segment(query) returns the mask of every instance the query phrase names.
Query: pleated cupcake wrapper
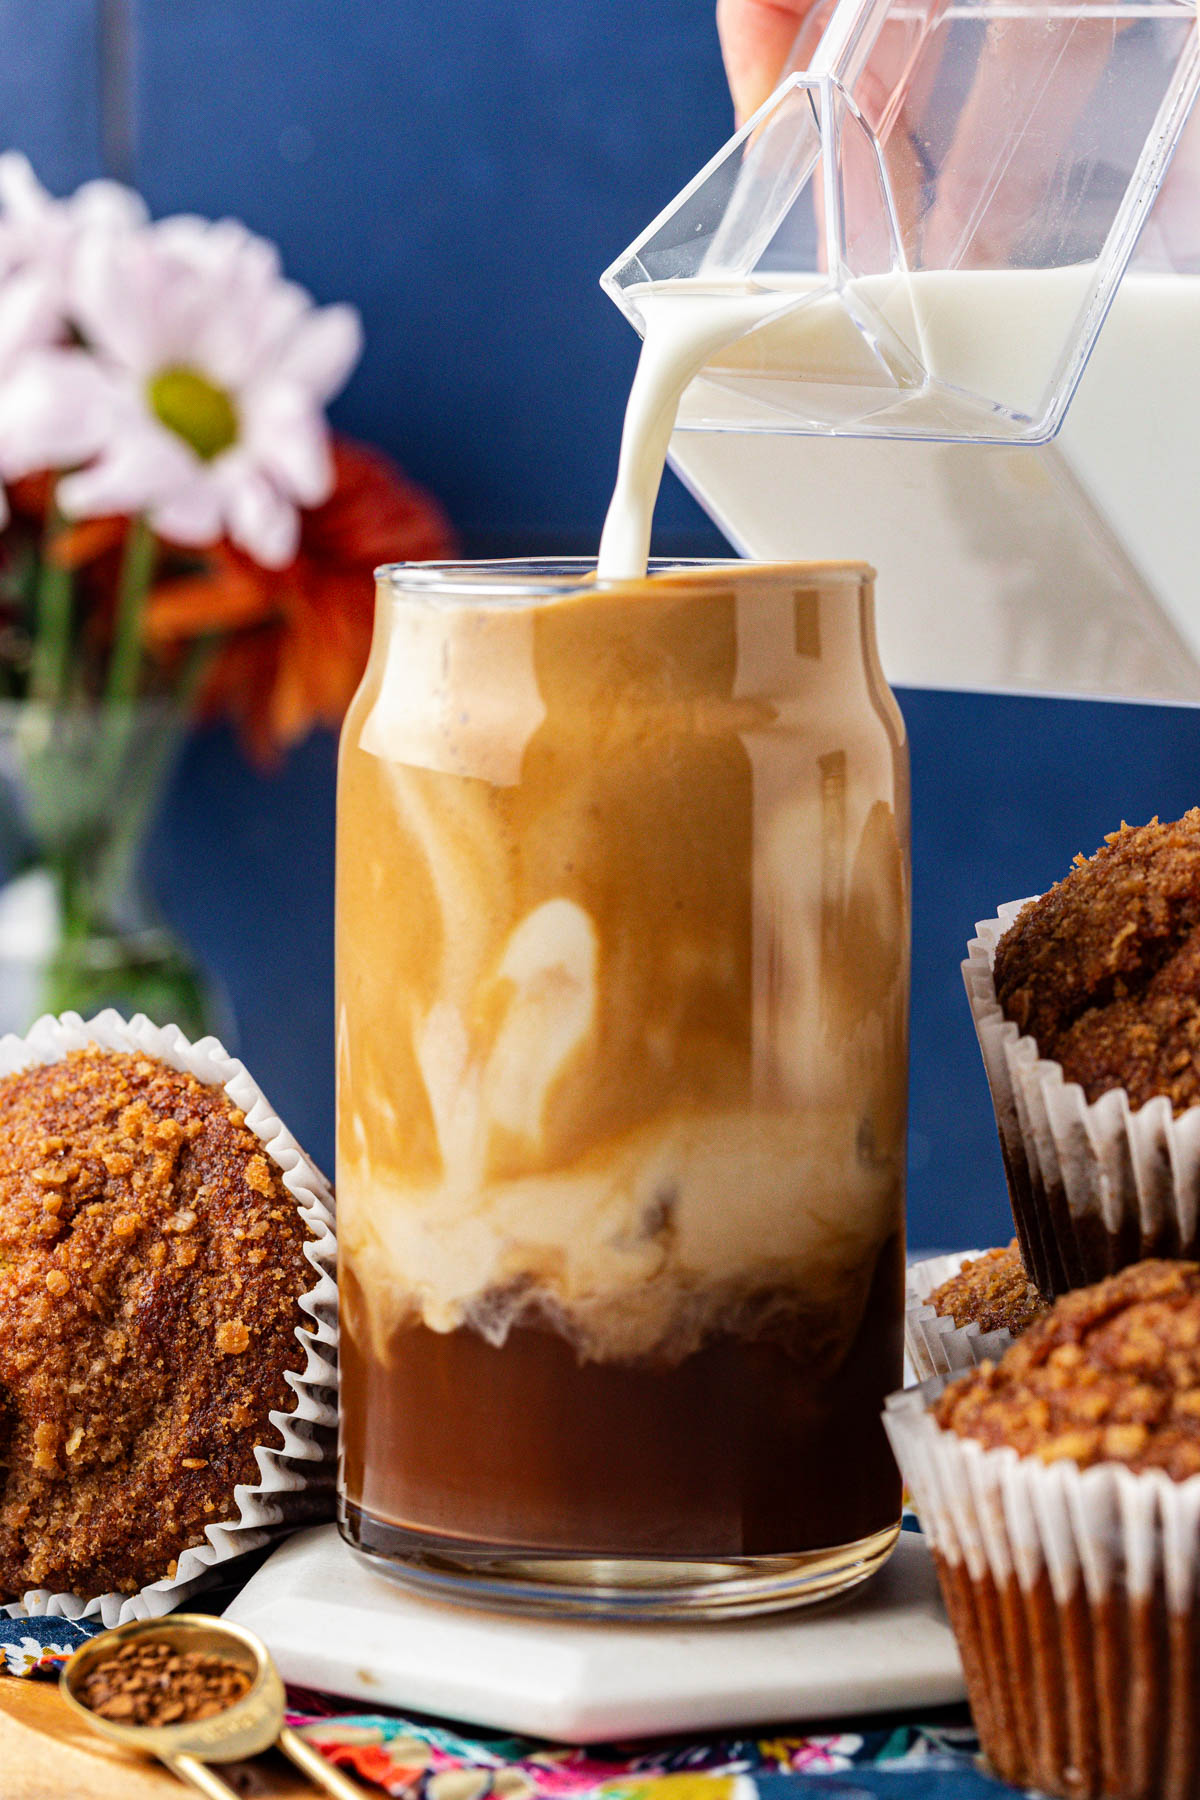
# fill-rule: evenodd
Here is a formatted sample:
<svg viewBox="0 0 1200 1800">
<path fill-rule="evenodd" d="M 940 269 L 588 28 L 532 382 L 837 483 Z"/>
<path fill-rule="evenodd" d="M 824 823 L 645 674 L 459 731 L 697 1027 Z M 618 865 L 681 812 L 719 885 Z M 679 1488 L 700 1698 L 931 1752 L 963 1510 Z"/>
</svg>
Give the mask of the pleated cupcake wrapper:
<svg viewBox="0 0 1200 1800">
<path fill-rule="evenodd" d="M 1036 1040 L 1005 1019 L 996 996 L 993 973 L 996 945 L 1028 900 L 1002 905 L 997 918 L 980 923 L 962 969 L 993 1101 L 1018 1235 L 1027 1267 L 1040 1291 L 1051 1296 L 1089 1283 L 1147 1256 L 1200 1257 L 1200 1105 L 1175 1118 L 1166 1096 L 1156 1097 L 1134 1112 L 1124 1090 L 1112 1090 L 1089 1104 L 1080 1085 L 1065 1081 L 1061 1064 L 1039 1056 Z"/>
<path fill-rule="evenodd" d="M 932 1258 L 908 1266 L 906 1274 L 905 1355 L 917 1382 L 973 1367 L 986 1359 L 996 1360 L 1013 1341 L 1013 1333 L 1003 1328 L 984 1333 L 975 1321 L 959 1328 L 951 1317 L 940 1316 L 929 1303 L 929 1295 L 958 1272 L 966 1261 L 985 1253 L 975 1249 Z"/>
<path fill-rule="evenodd" d="M 254 1447 L 260 1480 L 234 1488 L 234 1514 L 205 1528 L 206 1542 L 180 1553 L 175 1574 L 151 1583 L 135 1593 L 80 1596 L 40 1589 L 27 1591 L 21 1601 L 0 1606 L 0 1616 L 99 1617 L 105 1627 L 165 1615 L 222 1576 L 224 1564 L 263 1545 L 289 1528 L 332 1513 L 337 1421 L 337 1302 L 334 1198 L 327 1181 L 282 1124 L 245 1068 L 212 1036 L 193 1044 L 177 1026 L 157 1027 L 141 1014 L 128 1021 L 111 1009 L 86 1022 L 75 1014 L 42 1017 L 25 1036 L 0 1037 L 0 1078 L 32 1065 L 60 1061 L 71 1051 L 91 1046 L 152 1056 L 210 1086 L 221 1086 L 278 1169 L 312 1235 L 303 1250 L 313 1272 L 313 1285 L 297 1302 L 312 1328 L 297 1326 L 296 1335 L 306 1354 L 303 1368 L 285 1377 L 296 1399 L 288 1412 L 273 1410 L 268 1416 L 281 1441 Z"/>
<path fill-rule="evenodd" d="M 1067 1460 L 1046 1464 L 1008 1448 L 990 1449 L 938 1427 L 929 1409 L 947 1380 L 938 1377 L 890 1398 L 884 1424 L 935 1559 L 961 1654 L 969 1697 L 984 1747 L 1004 1779 L 1056 1793 L 1118 1793 L 1132 1800 L 1191 1794 L 1200 1786 L 1200 1727 L 1195 1702 L 1200 1670 L 1200 1475 L 1177 1483 L 1160 1471 L 1137 1473 L 1112 1462 L 1084 1469 Z"/>
</svg>

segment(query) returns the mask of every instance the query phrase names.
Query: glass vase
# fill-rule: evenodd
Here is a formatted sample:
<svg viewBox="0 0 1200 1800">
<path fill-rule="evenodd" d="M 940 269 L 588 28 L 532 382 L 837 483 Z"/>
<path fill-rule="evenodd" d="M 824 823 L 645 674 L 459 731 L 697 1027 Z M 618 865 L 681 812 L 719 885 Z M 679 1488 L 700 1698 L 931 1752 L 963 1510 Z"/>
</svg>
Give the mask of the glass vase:
<svg viewBox="0 0 1200 1800">
<path fill-rule="evenodd" d="M 214 1032 L 228 1042 L 232 1023 L 224 994 L 161 915 L 143 873 L 144 854 L 187 732 L 187 717 L 169 702 L 90 706 L 11 702 L 0 707 L 0 1031 L 24 1032 L 42 1013 L 76 1011 L 86 1018 L 110 1005 L 127 1017 L 141 1011 L 158 1024 L 175 1023 L 193 1039 Z"/>
</svg>

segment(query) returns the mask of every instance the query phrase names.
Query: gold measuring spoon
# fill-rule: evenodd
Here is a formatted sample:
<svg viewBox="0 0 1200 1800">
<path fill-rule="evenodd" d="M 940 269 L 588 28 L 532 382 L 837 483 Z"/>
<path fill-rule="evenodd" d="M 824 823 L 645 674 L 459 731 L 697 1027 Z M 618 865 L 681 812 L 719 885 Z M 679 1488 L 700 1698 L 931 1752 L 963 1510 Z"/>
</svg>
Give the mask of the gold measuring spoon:
<svg viewBox="0 0 1200 1800">
<path fill-rule="evenodd" d="M 234 1791 L 207 1764 L 242 1760 L 277 1745 L 308 1778 L 338 1800 L 364 1800 L 363 1791 L 284 1723 L 285 1694 L 280 1676 L 264 1644 L 250 1631 L 206 1615 L 177 1614 L 154 1620 L 135 1621 L 100 1634 L 75 1650 L 62 1671 L 59 1686 L 68 1704 L 96 1731 L 139 1754 L 157 1757 L 178 1777 L 214 1800 L 239 1800 Z M 141 1637 L 168 1644 L 175 1651 L 218 1655 L 245 1671 L 252 1679 L 249 1691 L 222 1711 L 191 1722 L 156 1726 L 127 1724 L 97 1714 L 78 1697 L 88 1672 L 131 1640 Z"/>
</svg>

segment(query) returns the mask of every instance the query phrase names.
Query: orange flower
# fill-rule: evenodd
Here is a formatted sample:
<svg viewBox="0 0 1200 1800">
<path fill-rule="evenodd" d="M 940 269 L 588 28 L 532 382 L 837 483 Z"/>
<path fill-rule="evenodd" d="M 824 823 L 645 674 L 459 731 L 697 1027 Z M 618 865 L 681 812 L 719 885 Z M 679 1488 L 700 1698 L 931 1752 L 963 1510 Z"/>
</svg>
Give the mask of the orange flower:
<svg viewBox="0 0 1200 1800">
<path fill-rule="evenodd" d="M 127 518 L 110 516 L 97 518 L 62 526 L 54 535 L 49 551 L 50 559 L 59 566 L 71 570 L 77 570 L 117 552 L 122 548 L 129 525 Z"/>
<path fill-rule="evenodd" d="M 10 509 L 14 517 L 41 524 L 49 508 L 55 477 L 51 472 L 42 472 L 13 480 L 8 484 L 7 493 Z"/>
<path fill-rule="evenodd" d="M 444 515 L 428 495 L 406 479 L 382 453 L 343 439 L 334 439 L 335 487 L 327 503 L 303 514 L 300 547 L 294 562 L 278 572 L 264 569 L 227 544 L 218 546 L 201 573 L 160 582 L 150 597 L 146 622 L 148 642 L 163 647 L 209 632 L 231 633 L 217 658 L 201 700 L 203 713 L 232 715 L 255 759 L 270 763 L 317 724 L 338 726 L 365 666 L 373 625 L 373 570 L 381 561 L 437 559 L 453 552 L 453 540 Z"/>
<path fill-rule="evenodd" d="M 157 582 L 148 597 L 144 622 L 145 641 L 151 648 L 160 650 L 199 636 L 236 631 L 274 621 L 279 604 L 269 574 L 224 541 L 205 551 L 202 567 L 195 572 L 170 576 Z"/>
</svg>

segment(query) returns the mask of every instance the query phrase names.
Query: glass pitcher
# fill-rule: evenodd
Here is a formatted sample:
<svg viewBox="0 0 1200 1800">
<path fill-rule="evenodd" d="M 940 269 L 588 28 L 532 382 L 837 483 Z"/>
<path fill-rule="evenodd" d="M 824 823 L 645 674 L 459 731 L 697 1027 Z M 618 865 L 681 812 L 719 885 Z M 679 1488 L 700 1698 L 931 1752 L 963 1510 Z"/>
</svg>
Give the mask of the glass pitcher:
<svg viewBox="0 0 1200 1800">
<path fill-rule="evenodd" d="M 867 556 L 878 568 L 889 600 L 880 617 L 881 656 L 893 682 L 1200 701 L 1200 508 L 1200 117 L 1189 119 L 1200 73 L 1195 7 L 1190 0 L 1037 0 L 842 0 L 811 15 L 792 53 L 796 72 L 608 271 L 603 285 L 640 330 L 651 293 L 744 283 L 760 297 L 744 334 L 713 358 L 684 394 L 672 447 L 673 466 L 741 553 L 758 558 Z"/>
</svg>

